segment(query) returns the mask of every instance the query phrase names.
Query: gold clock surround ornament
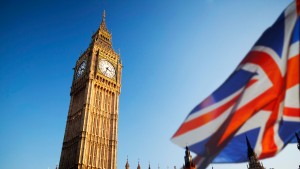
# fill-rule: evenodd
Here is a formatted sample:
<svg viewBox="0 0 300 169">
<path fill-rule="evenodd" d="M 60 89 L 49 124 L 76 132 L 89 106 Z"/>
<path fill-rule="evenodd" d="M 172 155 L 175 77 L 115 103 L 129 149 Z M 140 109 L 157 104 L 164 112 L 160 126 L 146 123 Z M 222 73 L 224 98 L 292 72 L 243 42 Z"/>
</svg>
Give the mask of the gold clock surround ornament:
<svg viewBox="0 0 300 169">
<path fill-rule="evenodd" d="M 114 67 L 109 61 L 105 60 L 101 60 L 99 63 L 99 67 L 98 67 L 102 74 L 109 78 L 113 78 L 115 75 L 115 69 Z"/>
<path fill-rule="evenodd" d="M 76 75 L 76 79 L 79 79 L 81 77 L 85 70 L 86 66 L 86 61 L 84 60 L 80 65 L 77 70 Z"/>
</svg>

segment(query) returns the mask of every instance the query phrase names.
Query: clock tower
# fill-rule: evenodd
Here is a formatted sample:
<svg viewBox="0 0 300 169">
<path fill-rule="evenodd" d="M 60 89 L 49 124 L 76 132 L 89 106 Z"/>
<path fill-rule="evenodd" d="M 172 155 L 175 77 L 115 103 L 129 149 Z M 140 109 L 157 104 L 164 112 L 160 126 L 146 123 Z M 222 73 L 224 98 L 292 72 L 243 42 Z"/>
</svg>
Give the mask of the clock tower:
<svg viewBox="0 0 300 169">
<path fill-rule="evenodd" d="M 118 125 L 119 97 L 121 90 L 121 73 L 122 65 L 120 55 L 116 53 L 112 47 L 111 34 L 107 29 L 105 22 L 105 10 L 102 21 L 97 31 L 92 35 L 91 42 L 88 48 L 81 54 L 76 62 L 71 90 L 70 94 L 71 98 L 67 120 L 59 165 L 59 169 L 117 169 L 117 143 Z"/>
</svg>

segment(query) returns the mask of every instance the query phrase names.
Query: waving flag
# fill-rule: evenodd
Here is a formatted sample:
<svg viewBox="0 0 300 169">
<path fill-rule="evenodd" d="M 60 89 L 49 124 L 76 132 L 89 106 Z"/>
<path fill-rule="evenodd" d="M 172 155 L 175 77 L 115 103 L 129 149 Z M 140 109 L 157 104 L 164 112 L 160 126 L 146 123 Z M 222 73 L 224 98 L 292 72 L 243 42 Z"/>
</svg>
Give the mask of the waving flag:
<svg viewBox="0 0 300 169">
<path fill-rule="evenodd" d="M 239 147 L 245 147 L 245 135 L 246 133 L 251 144 L 260 159 L 268 158 L 274 156 L 284 148 L 287 143 L 296 142 L 294 132 L 300 132 L 299 78 L 299 22 L 300 0 L 297 0 L 287 7 L 274 24 L 266 30 L 229 78 L 214 92 L 192 110 L 178 130 L 171 139 L 172 142 L 182 147 L 188 144 L 190 150 L 194 152 L 198 155 L 194 160 L 198 169 L 204 169 L 211 163 L 230 163 L 247 161 L 247 155 L 246 150 Z"/>
</svg>

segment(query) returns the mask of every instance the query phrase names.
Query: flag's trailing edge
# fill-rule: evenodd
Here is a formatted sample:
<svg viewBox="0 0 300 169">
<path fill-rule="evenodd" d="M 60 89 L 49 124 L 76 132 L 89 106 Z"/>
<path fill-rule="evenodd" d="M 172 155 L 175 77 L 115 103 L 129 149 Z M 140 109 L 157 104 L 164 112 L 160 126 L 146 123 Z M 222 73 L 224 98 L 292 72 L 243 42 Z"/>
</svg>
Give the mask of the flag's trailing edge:
<svg viewBox="0 0 300 169">
<path fill-rule="evenodd" d="M 192 110 L 178 130 L 170 140 L 183 148 L 188 143 L 189 149 L 198 155 L 194 160 L 197 165 L 198 169 L 204 169 L 210 163 L 231 163 L 247 161 L 247 156 L 246 149 L 241 149 L 245 144 L 244 134 L 248 135 L 250 143 L 254 146 L 254 150 L 260 159 L 262 159 L 275 156 L 288 143 L 297 141 L 293 132 L 300 132 L 299 78 L 299 22 L 300 0 L 297 0 L 287 7 L 272 26 L 266 30 L 229 78 L 214 92 Z"/>
</svg>

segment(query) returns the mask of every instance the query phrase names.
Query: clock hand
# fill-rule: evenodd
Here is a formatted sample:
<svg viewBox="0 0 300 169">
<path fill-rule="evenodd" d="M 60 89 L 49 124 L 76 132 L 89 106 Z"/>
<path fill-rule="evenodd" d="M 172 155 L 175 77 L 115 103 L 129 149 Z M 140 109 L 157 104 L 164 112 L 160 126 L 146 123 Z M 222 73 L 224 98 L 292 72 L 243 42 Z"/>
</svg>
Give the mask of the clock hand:
<svg viewBox="0 0 300 169">
<path fill-rule="evenodd" d="M 107 70 L 111 72 L 107 66 L 106 70 L 107 72 Z"/>
<path fill-rule="evenodd" d="M 113 71 L 111 70 L 110 70 L 107 66 L 107 70 L 111 72 Z"/>
</svg>

